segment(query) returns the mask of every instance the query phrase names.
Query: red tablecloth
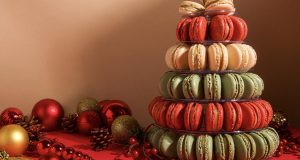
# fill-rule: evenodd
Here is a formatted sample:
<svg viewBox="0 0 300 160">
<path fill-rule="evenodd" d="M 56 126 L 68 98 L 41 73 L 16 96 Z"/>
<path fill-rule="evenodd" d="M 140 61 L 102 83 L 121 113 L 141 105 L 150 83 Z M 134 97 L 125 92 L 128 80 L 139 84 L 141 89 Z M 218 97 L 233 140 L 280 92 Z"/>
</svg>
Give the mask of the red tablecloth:
<svg viewBox="0 0 300 160">
<path fill-rule="evenodd" d="M 89 139 L 89 137 L 81 135 L 72 134 L 68 134 L 60 132 L 49 132 L 51 133 L 47 133 L 46 137 L 50 138 L 54 138 L 58 141 L 66 145 L 66 146 L 75 148 L 77 150 L 81 151 L 86 154 L 87 154 L 92 157 L 96 160 L 114 160 L 117 155 L 122 153 L 122 146 L 117 145 L 113 145 L 111 146 L 106 150 L 97 152 L 93 151 L 89 145 L 90 144 Z M 297 157 L 297 155 L 290 154 L 286 154 L 278 158 L 271 158 L 271 160 L 295 160 L 300 159 L 300 153 Z M 296 129 L 290 129 L 293 131 L 293 135 L 296 136 L 300 136 L 300 130 Z M 122 155 L 120 158 L 122 160 L 129 160 L 132 158 L 127 158 Z"/>
</svg>

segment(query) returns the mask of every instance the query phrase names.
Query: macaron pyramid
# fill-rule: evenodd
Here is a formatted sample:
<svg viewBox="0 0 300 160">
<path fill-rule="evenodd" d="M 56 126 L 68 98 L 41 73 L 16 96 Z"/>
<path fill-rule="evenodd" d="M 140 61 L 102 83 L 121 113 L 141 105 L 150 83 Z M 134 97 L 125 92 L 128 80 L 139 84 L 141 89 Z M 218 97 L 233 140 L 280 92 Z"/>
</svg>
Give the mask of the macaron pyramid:
<svg viewBox="0 0 300 160">
<path fill-rule="evenodd" d="M 148 130 L 147 139 L 151 145 L 159 151 L 159 155 L 165 159 L 196 160 L 208 160 L 215 159 L 230 160 L 267 159 L 273 155 L 279 144 L 279 137 L 276 131 L 268 126 L 273 116 L 273 110 L 271 104 L 261 98 L 264 88 L 263 79 L 258 75 L 250 71 L 257 63 L 257 54 L 254 48 L 244 42 L 248 33 L 248 29 L 246 21 L 235 15 L 235 10 L 233 0 L 203 0 L 199 3 L 185 0 L 180 6 L 179 11 L 182 16 L 177 25 L 176 32 L 178 43 L 168 49 L 165 56 L 165 61 L 170 70 L 162 75 L 159 85 L 160 95 L 152 100 L 148 108 L 150 114 L 156 123 Z"/>
</svg>

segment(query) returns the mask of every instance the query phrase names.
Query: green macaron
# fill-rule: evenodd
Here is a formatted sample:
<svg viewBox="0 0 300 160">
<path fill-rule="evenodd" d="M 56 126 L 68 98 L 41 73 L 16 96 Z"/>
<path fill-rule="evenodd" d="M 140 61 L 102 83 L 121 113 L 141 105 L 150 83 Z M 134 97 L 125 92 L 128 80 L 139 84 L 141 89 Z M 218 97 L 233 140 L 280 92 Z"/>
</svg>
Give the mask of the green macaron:
<svg viewBox="0 0 300 160">
<path fill-rule="evenodd" d="M 242 77 L 244 82 L 245 88 L 243 96 L 243 98 L 247 99 L 251 99 L 260 97 L 262 94 L 264 85 L 263 84 L 262 80 L 258 75 L 254 74 L 245 73 L 240 76 Z"/>
<path fill-rule="evenodd" d="M 223 134 L 220 134 L 214 137 L 215 160 L 232 160 L 234 159 L 235 149 L 234 142 L 232 136 L 227 134 L 221 135 Z"/>
<path fill-rule="evenodd" d="M 167 86 L 168 90 L 168 94 L 169 94 L 171 98 L 177 99 L 181 99 L 184 98 L 183 92 L 182 85 L 184 78 L 182 75 L 177 75 L 175 76 L 168 81 Z"/>
<path fill-rule="evenodd" d="M 203 88 L 202 77 L 196 74 L 194 74 L 187 76 L 183 81 L 183 93 L 185 98 L 190 99 L 199 99 L 203 98 Z"/>
<path fill-rule="evenodd" d="M 269 146 L 267 141 L 263 135 L 259 132 L 253 132 L 248 134 L 251 135 L 254 140 L 256 144 L 256 156 L 253 158 L 256 160 L 264 159 L 268 158 L 269 150 Z"/>
<path fill-rule="evenodd" d="M 260 133 L 264 136 L 268 143 L 269 151 L 268 156 L 266 157 L 268 157 L 272 156 L 278 147 L 279 141 L 279 140 L 276 134 L 273 132 L 267 129 L 265 130 L 260 131 Z"/>
<path fill-rule="evenodd" d="M 165 73 L 164 73 L 162 77 L 160 79 L 159 88 L 161 95 L 165 98 L 170 98 L 170 94 L 169 96 L 167 85 L 170 80 L 171 79 L 177 74 L 174 72 L 167 72 Z"/>
<path fill-rule="evenodd" d="M 195 150 L 196 152 L 195 145 L 196 141 L 193 135 L 182 135 L 179 139 L 177 145 L 177 154 L 179 159 L 195 160 L 196 158 L 196 157 Z"/>
<path fill-rule="evenodd" d="M 198 136 L 198 137 L 196 141 L 196 154 L 197 160 L 212 160 L 213 158 L 213 138 L 209 135 L 202 135 Z"/>
<path fill-rule="evenodd" d="M 210 100 L 220 100 L 221 98 L 221 85 L 222 87 L 220 75 L 216 74 L 206 74 L 204 78 L 204 91 L 205 99 Z"/>
<path fill-rule="evenodd" d="M 256 82 L 258 85 L 258 90 L 257 94 L 255 98 L 256 98 L 262 95 L 262 93 L 264 90 L 264 82 L 262 78 L 256 74 L 252 73 L 244 73 L 246 74 L 252 77 L 253 77 L 253 78 Z"/>
<path fill-rule="evenodd" d="M 154 131 L 153 135 L 151 136 L 151 140 L 149 136 L 149 139 L 150 143 L 156 148 L 158 148 L 159 144 L 159 140 L 161 137 L 166 131 L 162 129 L 161 129 Z"/>
<path fill-rule="evenodd" d="M 237 74 L 234 74 L 230 73 L 222 76 L 222 94 L 224 99 L 238 99 L 242 98 L 242 97 L 244 93 L 244 82 L 241 76 Z"/>
<path fill-rule="evenodd" d="M 177 144 L 179 137 L 175 132 L 167 131 L 161 136 L 159 140 L 158 147 L 157 147 L 159 152 L 163 155 L 169 158 L 176 158 L 177 156 Z"/>
<path fill-rule="evenodd" d="M 233 138 L 235 145 L 235 159 L 238 160 L 243 160 L 254 159 L 256 152 L 256 145 L 254 140 L 250 135 L 246 134 L 237 134 L 233 136 Z"/>
</svg>

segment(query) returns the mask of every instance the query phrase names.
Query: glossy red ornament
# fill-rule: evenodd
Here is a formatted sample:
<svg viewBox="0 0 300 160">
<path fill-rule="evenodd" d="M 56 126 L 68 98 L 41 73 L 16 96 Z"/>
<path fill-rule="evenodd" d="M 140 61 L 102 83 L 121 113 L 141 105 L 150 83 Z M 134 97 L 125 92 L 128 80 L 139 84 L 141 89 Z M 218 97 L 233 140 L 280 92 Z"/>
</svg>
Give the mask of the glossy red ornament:
<svg viewBox="0 0 300 160">
<path fill-rule="evenodd" d="M 122 115 L 131 115 L 131 111 L 129 107 L 125 102 L 118 100 L 105 100 L 98 103 L 98 107 L 100 107 L 101 117 L 103 120 L 106 126 L 110 128 L 112 124 L 113 121 L 118 117 Z"/>
<path fill-rule="evenodd" d="M 42 156 L 38 159 L 41 160 L 60 160 L 60 159 L 57 155 L 53 154 L 47 154 Z"/>
<path fill-rule="evenodd" d="M 45 139 L 46 140 L 42 140 L 37 143 L 36 148 L 39 155 L 46 155 L 50 153 L 50 148 L 52 147 L 53 143 L 51 140 Z"/>
<path fill-rule="evenodd" d="M 57 142 L 55 143 L 54 143 L 50 149 L 50 153 L 54 154 L 59 157 L 62 156 L 63 152 L 65 148 L 64 144 Z"/>
<path fill-rule="evenodd" d="M 1 116 L 0 122 L 0 126 L 5 125 L 11 124 L 15 124 L 19 117 L 22 116 L 23 116 L 23 114 L 21 110 L 17 108 L 11 107 L 9 108 L 8 108 L 3 111 L 2 112 L 0 118 Z"/>
<path fill-rule="evenodd" d="M 93 128 L 97 128 L 101 126 L 101 119 L 98 113 L 94 111 L 85 111 L 81 113 L 81 114 L 77 119 L 77 127 L 79 132 L 86 134 L 90 134 L 90 133 Z"/>
<path fill-rule="evenodd" d="M 32 111 L 32 116 L 40 121 L 44 130 L 49 131 L 56 129 L 61 121 L 61 120 L 64 115 L 64 111 L 60 103 L 52 99 L 44 99 L 35 104 Z"/>
<path fill-rule="evenodd" d="M 63 152 L 62 157 L 66 160 L 70 160 L 74 157 L 75 151 L 74 149 L 70 147 L 66 147 L 64 151 Z"/>
</svg>

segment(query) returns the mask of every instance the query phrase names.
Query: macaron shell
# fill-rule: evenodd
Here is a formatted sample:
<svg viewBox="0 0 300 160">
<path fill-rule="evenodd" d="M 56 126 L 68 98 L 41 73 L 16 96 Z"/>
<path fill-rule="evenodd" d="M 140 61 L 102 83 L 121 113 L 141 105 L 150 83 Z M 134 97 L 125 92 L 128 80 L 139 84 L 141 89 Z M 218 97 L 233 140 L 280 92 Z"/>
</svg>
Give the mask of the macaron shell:
<svg viewBox="0 0 300 160">
<path fill-rule="evenodd" d="M 189 17 L 197 16 L 201 10 L 202 11 L 205 10 L 205 7 L 202 5 L 198 3 L 190 1 L 183 1 L 180 6 L 179 11 L 180 14 L 184 16 L 191 16 Z"/>
<path fill-rule="evenodd" d="M 262 122 L 263 121 L 262 116 L 262 112 L 261 111 L 254 103 L 248 102 L 248 104 L 252 106 L 256 114 L 256 123 L 254 127 L 254 129 L 258 129 Z"/>
<path fill-rule="evenodd" d="M 179 159 L 185 159 L 184 150 L 184 143 L 186 135 L 182 135 L 178 140 L 177 145 L 177 154 Z"/>
<path fill-rule="evenodd" d="M 212 160 L 213 158 L 213 138 L 209 135 L 202 135 L 198 136 L 198 137 L 196 141 L 196 154 L 197 160 Z"/>
<path fill-rule="evenodd" d="M 235 108 L 236 114 L 237 116 L 235 125 L 234 130 L 239 130 L 242 124 L 243 118 L 242 109 L 239 103 L 235 102 L 232 102 L 233 107 Z"/>
<path fill-rule="evenodd" d="M 205 70 L 206 68 L 206 47 L 204 45 L 200 44 L 195 44 L 190 47 L 188 55 L 188 62 L 190 70 Z"/>
<path fill-rule="evenodd" d="M 242 98 L 242 97 L 244 93 L 244 84 L 243 80 L 241 76 L 237 74 L 226 74 L 222 76 L 222 90 L 223 98 L 226 99 L 238 99 Z"/>
<path fill-rule="evenodd" d="M 194 136 L 190 135 L 186 135 L 185 137 L 183 149 L 184 153 L 184 157 L 186 157 L 183 159 L 192 160 L 196 160 L 195 147 L 196 147 L 195 144 L 195 140 Z"/>
<path fill-rule="evenodd" d="M 209 69 L 212 71 L 223 71 L 227 69 L 228 63 L 228 55 L 227 48 L 221 43 L 214 43 L 208 47 L 208 55 Z"/>
<path fill-rule="evenodd" d="M 159 102 L 160 100 L 161 102 L 161 97 L 157 96 L 159 97 L 155 97 L 150 103 L 148 107 L 148 111 L 151 116 L 154 116 L 152 114 L 152 110 L 155 104 Z"/>
<path fill-rule="evenodd" d="M 171 103 L 168 108 L 166 115 L 166 124 L 168 128 L 175 128 L 173 125 L 172 120 L 173 116 L 172 118 L 173 114 L 172 116 L 174 108 L 176 107 L 176 103 Z"/>
<path fill-rule="evenodd" d="M 242 121 L 242 112 L 241 108 L 239 104 L 235 102 L 227 102 L 223 104 L 224 110 L 224 122 L 223 126 L 224 130 L 228 131 L 232 131 L 237 130 L 240 128 Z"/>
<path fill-rule="evenodd" d="M 168 67 L 173 70 L 185 70 L 189 68 L 188 63 L 188 55 L 189 47 L 185 45 L 181 44 L 178 44 L 174 45 L 167 50 L 165 58 L 165 61 Z"/>
<path fill-rule="evenodd" d="M 195 74 L 194 74 L 187 76 L 183 81 L 183 93 L 185 98 L 190 99 L 199 99 L 201 98 L 203 93 L 201 92 L 202 90 L 201 79 L 202 79 L 199 75 Z"/>
<path fill-rule="evenodd" d="M 237 44 L 239 48 L 240 46 L 242 53 L 242 63 L 240 67 L 240 70 L 243 71 L 247 71 L 247 66 L 249 62 L 249 55 L 247 46 L 243 44 Z"/>
<path fill-rule="evenodd" d="M 231 19 L 234 27 L 234 32 L 231 40 L 236 41 L 243 41 L 247 36 L 248 32 L 248 28 L 246 22 L 242 19 L 238 17 L 234 16 L 230 16 Z"/>
<path fill-rule="evenodd" d="M 246 160 L 250 159 L 250 154 L 251 148 L 250 150 L 251 144 L 251 143 L 247 137 L 245 135 L 241 134 L 235 134 L 237 135 L 233 135 L 233 138 L 235 146 L 235 158 L 233 159 L 240 160 Z"/>
<path fill-rule="evenodd" d="M 164 130 L 161 129 L 157 130 L 153 135 L 151 140 L 150 138 L 150 143 L 156 148 L 160 147 L 159 146 L 159 140 L 161 137 L 166 131 Z"/>
<path fill-rule="evenodd" d="M 159 110 L 158 124 L 163 127 L 166 127 L 166 116 L 165 116 L 168 109 L 169 102 L 164 103 L 161 107 L 160 112 Z"/>
<path fill-rule="evenodd" d="M 269 150 L 268 142 L 267 141 L 261 133 L 257 132 L 251 132 L 253 133 L 249 133 L 252 137 L 254 140 L 256 144 L 256 154 L 254 158 L 254 160 L 257 160 L 269 158 L 266 156 L 268 156 Z"/>
<path fill-rule="evenodd" d="M 178 99 L 180 99 L 184 97 L 183 93 L 182 84 L 184 78 L 182 76 L 178 75 L 175 76 L 171 79 L 169 81 L 167 85 L 169 96 L 170 94 L 171 98 Z"/>
<path fill-rule="evenodd" d="M 259 104 L 266 110 L 267 116 L 267 123 L 263 126 L 265 127 L 270 123 L 273 117 L 273 110 L 271 104 L 269 102 L 262 100 L 257 101 L 255 102 Z"/>
<path fill-rule="evenodd" d="M 192 103 L 188 103 L 185 109 L 184 118 L 185 129 L 188 130 L 193 131 L 200 130 L 201 126 L 202 118 L 202 112 L 203 108 L 201 104 L 200 103 L 196 103 L 190 102 Z"/>
<path fill-rule="evenodd" d="M 246 70 L 249 70 L 255 66 L 257 62 L 257 56 L 256 52 L 253 47 L 252 47 L 248 45 L 243 45 L 247 48 L 249 56 L 249 61 L 246 67 Z"/>
<path fill-rule="evenodd" d="M 225 148 L 227 147 L 224 141 L 225 141 L 222 135 L 220 134 L 214 137 L 214 141 L 215 157 L 216 160 L 225 160 L 226 158 L 226 153 Z"/>
<path fill-rule="evenodd" d="M 244 118 L 240 129 L 243 130 L 247 131 L 251 130 L 255 128 L 257 122 L 256 113 L 253 107 L 248 103 L 240 103 L 242 109 L 242 113 Z"/>
<path fill-rule="evenodd" d="M 256 144 L 253 138 L 248 134 L 244 134 L 247 138 L 249 141 L 251 146 L 250 149 L 250 159 L 254 159 L 254 158 L 256 154 Z"/>
<path fill-rule="evenodd" d="M 170 82 L 170 78 L 171 79 L 177 74 L 174 72 L 165 72 L 167 73 L 163 73 L 165 74 L 160 78 L 159 89 L 162 96 L 162 97 L 167 98 L 171 97 L 170 96 L 168 92 L 168 87 L 167 89 L 168 85 L 167 87 L 169 80 Z"/>
<path fill-rule="evenodd" d="M 177 103 L 175 107 L 173 108 L 171 120 L 172 126 L 174 126 L 174 130 L 175 129 L 179 130 L 184 129 L 184 113 L 185 105 L 182 103 Z"/>
<path fill-rule="evenodd" d="M 177 38 L 179 41 L 186 42 L 190 41 L 189 32 L 189 31 L 191 20 L 190 18 L 185 18 L 181 20 L 180 20 L 177 26 L 176 33 Z"/>
<path fill-rule="evenodd" d="M 224 115 L 223 109 L 221 104 L 217 103 L 209 103 L 206 109 L 205 110 L 205 125 L 206 131 L 220 131 L 222 127 L 223 123 Z"/>
<path fill-rule="evenodd" d="M 243 98 L 246 99 L 251 99 L 255 98 L 258 91 L 258 85 L 256 81 L 250 76 L 246 74 L 242 74 L 241 76 L 243 79 L 245 88 L 244 91 Z"/>
<path fill-rule="evenodd" d="M 226 141 L 225 142 L 225 143 L 227 147 L 225 149 L 226 155 L 226 159 L 228 160 L 232 160 L 234 159 L 235 151 L 235 147 L 234 142 L 232 136 L 228 134 L 224 134 L 224 137 Z"/>
<path fill-rule="evenodd" d="M 159 144 L 158 149 L 161 154 L 169 158 L 172 158 L 177 157 L 177 151 L 176 153 L 177 148 L 177 144 L 179 137 L 176 133 L 172 132 L 166 132 L 160 137 L 159 142 Z"/>
<path fill-rule="evenodd" d="M 204 76 L 204 89 L 205 99 L 213 99 L 213 78 L 212 74 L 208 74 Z"/>
<path fill-rule="evenodd" d="M 201 16 L 197 17 L 195 17 L 191 20 L 190 24 L 189 33 L 190 40 L 193 42 L 201 43 L 204 42 L 206 35 L 207 25 L 207 21 L 205 17 Z"/>
<path fill-rule="evenodd" d="M 253 103 L 253 105 L 254 105 L 260 110 L 261 114 L 261 122 L 259 126 L 257 127 L 259 128 L 263 128 L 268 125 L 269 121 L 268 123 L 268 114 L 266 110 L 265 108 L 264 110 L 264 107 L 257 103 Z"/>
<path fill-rule="evenodd" d="M 210 35 L 212 40 L 217 41 L 221 41 L 230 40 L 232 38 L 233 32 L 233 25 L 232 21 L 228 16 L 222 15 L 218 15 L 214 17 L 213 17 L 210 24 Z"/>
<path fill-rule="evenodd" d="M 240 70 L 241 68 L 241 66 L 243 61 L 242 57 L 243 59 L 243 54 L 241 48 L 237 45 L 239 44 L 230 44 L 226 46 L 228 53 L 229 60 L 228 63 L 228 70 Z"/>
<path fill-rule="evenodd" d="M 156 121 L 158 119 L 156 119 L 159 108 L 163 105 L 164 101 L 157 101 L 159 102 L 155 103 L 151 110 L 151 114 L 154 120 Z"/>
<path fill-rule="evenodd" d="M 277 148 L 278 147 L 277 142 L 278 141 L 276 136 L 275 135 L 271 133 L 266 131 L 267 130 L 262 130 L 260 133 L 264 136 L 268 143 L 269 147 L 269 152 L 267 157 L 271 157 L 273 155 Z"/>
<path fill-rule="evenodd" d="M 213 76 L 213 100 L 220 100 L 221 98 L 221 88 L 222 86 L 221 79 L 220 75 L 216 74 L 211 75 Z"/>
</svg>

